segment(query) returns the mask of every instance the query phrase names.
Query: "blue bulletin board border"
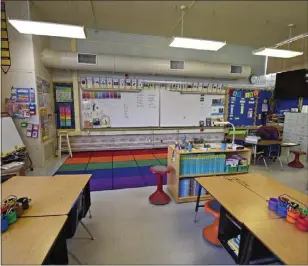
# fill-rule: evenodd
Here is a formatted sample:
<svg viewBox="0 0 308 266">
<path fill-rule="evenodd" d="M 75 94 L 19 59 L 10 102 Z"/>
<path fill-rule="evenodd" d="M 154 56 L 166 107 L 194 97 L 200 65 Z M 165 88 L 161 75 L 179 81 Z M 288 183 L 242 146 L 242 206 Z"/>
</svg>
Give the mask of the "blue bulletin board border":
<svg viewBox="0 0 308 266">
<path fill-rule="evenodd" d="M 232 122 L 236 127 L 245 128 L 249 128 L 263 124 L 260 116 L 262 112 L 262 105 L 265 98 L 269 100 L 272 95 L 273 91 L 272 89 L 243 88 L 232 88 L 228 87 L 227 90 L 225 120 Z M 233 116 L 232 118 L 231 114 L 231 104 L 233 100 Z M 235 115 L 238 115 L 238 119 L 235 120 Z M 236 99 L 233 98 L 236 97 Z M 254 98 L 254 100 L 251 99 Z M 269 105 L 268 108 L 269 111 Z"/>
</svg>

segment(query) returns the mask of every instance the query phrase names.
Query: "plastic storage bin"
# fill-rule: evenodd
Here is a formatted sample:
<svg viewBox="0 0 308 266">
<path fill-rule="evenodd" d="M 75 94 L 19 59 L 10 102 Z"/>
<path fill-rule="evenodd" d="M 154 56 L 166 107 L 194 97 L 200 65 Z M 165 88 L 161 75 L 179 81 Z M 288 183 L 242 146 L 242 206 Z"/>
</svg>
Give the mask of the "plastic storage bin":
<svg viewBox="0 0 308 266">
<path fill-rule="evenodd" d="M 237 169 L 238 172 L 248 172 L 249 166 L 247 165 L 239 165 Z"/>
</svg>

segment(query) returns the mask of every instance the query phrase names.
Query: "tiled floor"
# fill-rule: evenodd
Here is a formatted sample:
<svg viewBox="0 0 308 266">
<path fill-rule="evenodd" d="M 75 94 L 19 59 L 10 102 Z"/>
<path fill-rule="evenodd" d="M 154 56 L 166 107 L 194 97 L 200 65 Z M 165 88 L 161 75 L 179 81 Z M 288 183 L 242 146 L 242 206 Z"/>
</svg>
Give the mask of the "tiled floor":
<svg viewBox="0 0 308 266">
<path fill-rule="evenodd" d="M 155 185 L 157 182 L 157 177 L 150 172 L 150 167 L 154 165 L 167 165 L 167 149 L 152 149 L 148 150 L 126 150 L 122 151 L 86 152 L 74 153 L 72 158 L 68 158 L 55 174 L 92 174 L 90 185 L 91 191 L 97 191 L 118 189 L 142 187 Z M 164 177 L 164 184 L 166 184 L 166 174 Z"/>
<path fill-rule="evenodd" d="M 170 204 L 163 206 L 154 206 L 149 204 L 148 197 L 156 189 L 153 187 L 143 187 L 139 188 L 91 192 L 92 201 L 91 210 L 93 219 L 85 218 L 84 222 L 95 236 L 95 240 L 90 240 L 82 227 L 78 226 L 76 234 L 72 239 L 68 240 L 68 247 L 84 264 L 200 264 L 234 264 L 233 260 L 223 248 L 214 247 L 203 239 L 201 232 L 204 227 L 213 221 L 213 217 L 200 209 L 197 223 L 193 222 L 195 203 L 176 204 L 173 200 Z M 249 171 L 261 173 L 279 182 L 305 193 L 308 179 L 308 170 L 307 163 L 302 160 L 305 165 L 305 169 L 294 169 L 285 165 L 284 171 L 280 170 L 279 163 L 269 164 L 269 171 L 261 164 L 251 166 Z M 61 157 L 55 163 L 57 167 L 49 165 L 45 171 L 47 175 L 54 174 L 53 170 L 61 165 Z M 40 169 L 35 169 L 33 175 L 43 175 Z M 104 163 L 93 158 L 97 156 L 91 155 L 92 163 Z M 71 258 L 70 264 L 76 264 Z M 110 169 L 115 172 L 120 168 Z M 112 156 L 114 162 L 117 156 Z"/>
</svg>

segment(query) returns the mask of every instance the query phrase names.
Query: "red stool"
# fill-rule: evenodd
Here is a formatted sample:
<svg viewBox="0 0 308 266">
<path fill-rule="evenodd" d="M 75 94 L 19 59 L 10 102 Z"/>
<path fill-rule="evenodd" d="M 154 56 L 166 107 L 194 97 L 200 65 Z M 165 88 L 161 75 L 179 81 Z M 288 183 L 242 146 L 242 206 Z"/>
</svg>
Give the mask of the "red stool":
<svg viewBox="0 0 308 266">
<path fill-rule="evenodd" d="M 291 153 L 294 153 L 295 157 L 293 161 L 289 163 L 288 162 L 288 166 L 296 168 L 304 168 L 304 165 L 300 162 L 299 157 L 300 155 L 304 155 L 306 154 L 305 152 L 295 151 L 291 151 Z"/>
<path fill-rule="evenodd" d="M 218 239 L 218 231 L 219 225 L 220 211 L 220 207 L 221 207 L 218 201 L 216 200 L 210 200 L 206 202 L 204 208 L 205 208 L 205 212 L 211 213 L 215 218 L 214 223 L 204 228 L 202 232 L 204 238 L 212 244 L 217 246 L 221 246 L 221 244 L 219 240 Z"/>
<path fill-rule="evenodd" d="M 169 203 L 170 199 L 170 198 L 163 190 L 163 175 L 169 172 L 167 166 L 158 165 L 150 168 L 150 170 L 153 174 L 157 174 L 157 189 L 149 198 L 149 200 L 152 204 L 157 205 L 164 205 Z"/>
</svg>

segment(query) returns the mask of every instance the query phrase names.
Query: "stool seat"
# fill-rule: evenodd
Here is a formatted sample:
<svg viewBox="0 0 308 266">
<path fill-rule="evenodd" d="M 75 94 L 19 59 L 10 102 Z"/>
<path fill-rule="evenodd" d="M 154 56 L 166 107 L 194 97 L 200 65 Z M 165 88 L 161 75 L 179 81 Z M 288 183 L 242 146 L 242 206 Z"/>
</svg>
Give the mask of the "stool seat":
<svg viewBox="0 0 308 266">
<path fill-rule="evenodd" d="M 169 172 L 168 169 L 168 167 L 166 166 L 160 165 L 156 165 L 150 168 L 150 169 L 152 173 L 157 174 L 165 174 Z"/>
<path fill-rule="evenodd" d="M 151 166 L 150 170 L 152 173 L 157 175 L 157 187 L 156 191 L 149 197 L 150 204 L 151 203 L 155 205 L 164 205 L 170 202 L 170 198 L 163 190 L 163 175 L 169 172 L 168 167 L 166 166 L 160 165 L 156 165 L 152 167 Z"/>
<path fill-rule="evenodd" d="M 299 157 L 301 155 L 306 155 L 306 153 L 301 151 L 295 151 L 293 150 L 289 152 L 294 153 L 295 157 L 293 161 L 289 163 L 288 162 L 288 166 L 296 168 L 304 168 L 304 165 L 300 162 Z"/>
<path fill-rule="evenodd" d="M 218 230 L 219 226 L 220 210 L 221 206 L 219 202 L 216 200 L 210 200 L 206 202 L 204 206 L 206 212 L 211 213 L 215 218 L 214 223 L 204 228 L 202 232 L 203 236 L 206 240 L 212 244 L 217 246 L 221 246 L 221 244 L 219 240 L 218 239 Z"/>
</svg>

